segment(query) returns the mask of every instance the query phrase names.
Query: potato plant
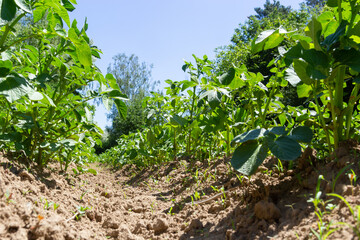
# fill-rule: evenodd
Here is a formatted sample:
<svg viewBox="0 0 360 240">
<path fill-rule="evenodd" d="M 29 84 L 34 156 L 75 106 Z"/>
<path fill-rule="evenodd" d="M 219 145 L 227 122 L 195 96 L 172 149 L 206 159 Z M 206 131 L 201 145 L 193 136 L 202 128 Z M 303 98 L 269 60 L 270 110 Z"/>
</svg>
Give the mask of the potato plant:
<svg viewBox="0 0 360 240">
<path fill-rule="evenodd" d="M 73 11 L 76 0 L 69 0 L 55 1 L 47 0 L 35 1 L 9 0 L 2 2 L 0 17 L 1 36 L 0 41 L 0 116 L 0 148 L 10 152 L 22 153 L 26 158 L 35 163 L 41 168 L 47 165 L 50 161 L 57 160 L 66 169 L 71 161 L 81 161 L 91 157 L 92 148 L 102 132 L 94 123 L 92 118 L 94 109 L 88 102 L 93 99 L 101 97 L 104 104 L 109 110 L 115 102 L 121 116 L 126 117 L 126 105 L 122 102 L 127 98 L 121 92 L 112 75 L 103 76 L 99 70 L 94 64 L 94 60 L 100 57 L 100 50 L 93 46 L 86 32 L 88 26 L 86 22 L 79 30 L 77 20 L 70 21 L 68 11 Z M 31 33 L 23 36 L 18 34 L 15 27 L 27 14 L 33 18 Z M 89 87 L 93 82 L 97 82 L 100 87 L 96 91 Z M 47 23 L 45 27 L 36 23 L 41 20 Z"/>
</svg>

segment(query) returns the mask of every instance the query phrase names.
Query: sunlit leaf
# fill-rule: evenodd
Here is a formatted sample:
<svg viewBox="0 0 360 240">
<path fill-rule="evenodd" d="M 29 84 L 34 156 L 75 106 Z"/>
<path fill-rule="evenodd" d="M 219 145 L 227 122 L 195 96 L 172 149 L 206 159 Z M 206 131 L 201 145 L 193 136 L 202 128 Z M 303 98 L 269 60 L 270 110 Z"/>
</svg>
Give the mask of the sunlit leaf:
<svg viewBox="0 0 360 240">
<path fill-rule="evenodd" d="M 243 174 L 247 175 L 251 175 L 255 173 L 258 168 L 263 162 L 267 155 L 267 147 L 263 147 L 263 145 L 259 144 L 255 141 L 252 141 L 244 143 L 237 148 L 236 149 L 231 160 L 231 165 L 238 171 Z"/>
<path fill-rule="evenodd" d="M 301 154 L 301 146 L 296 141 L 292 139 L 287 136 L 282 136 L 278 138 L 272 143 L 268 145 L 271 151 L 275 156 L 281 160 L 294 160 L 300 156 Z"/>
</svg>

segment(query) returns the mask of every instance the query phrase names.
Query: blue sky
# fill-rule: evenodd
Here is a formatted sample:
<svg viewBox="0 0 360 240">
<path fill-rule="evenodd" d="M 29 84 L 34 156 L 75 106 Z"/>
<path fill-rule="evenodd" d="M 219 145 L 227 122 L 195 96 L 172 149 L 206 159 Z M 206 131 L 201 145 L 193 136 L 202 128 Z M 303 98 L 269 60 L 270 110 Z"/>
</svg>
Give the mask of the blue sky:
<svg viewBox="0 0 360 240">
<path fill-rule="evenodd" d="M 153 80 L 159 80 L 163 83 L 167 78 L 178 82 L 187 78 L 181 68 L 185 60 L 192 60 L 192 54 L 199 56 L 207 55 L 212 60 L 215 55 L 215 48 L 229 44 L 234 30 L 240 23 L 244 23 L 249 15 L 255 14 L 254 8 L 263 6 L 266 0 L 160 0 L 77 0 L 77 7 L 70 15 L 71 19 L 77 19 L 79 28 L 83 26 L 86 16 L 89 26 L 88 35 L 103 52 L 102 58 L 95 63 L 105 75 L 113 56 L 119 53 L 134 54 L 138 56 L 140 60 L 153 65 L 152 76 Z M 111 124 L 106 119 L 106 110 L 100 105 L 96 110 L 95 120 L 102 129 Z M 280 1 L 282 5 L 298 8 L 301 0 Z"/>
</svg>

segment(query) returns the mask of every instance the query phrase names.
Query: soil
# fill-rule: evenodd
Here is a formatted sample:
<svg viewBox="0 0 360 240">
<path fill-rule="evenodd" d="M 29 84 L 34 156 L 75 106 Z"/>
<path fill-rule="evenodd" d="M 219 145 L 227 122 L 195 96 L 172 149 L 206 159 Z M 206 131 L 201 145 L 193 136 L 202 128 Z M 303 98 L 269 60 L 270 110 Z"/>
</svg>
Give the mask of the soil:
<svg viewBox="0 0 360 240">
<path fill-rule="evenodd" d="M 319 209 L 323 214 L 323 222 L 333 222 L 329 229 L 337 229 L 327 239 L 360 239 L 356 234 L 356 218 L 350 212 L 346 204 L 337 198 L 332 199 L 325 194 L 334 191 L 344 197 L 357 214 L 356 206 L 360 204 L 360 185 L 351 181 L 347 174 L 351 169 L 360 177 L 358 150 L 358 144 L 346 143 L 331 157 L 322 161 L 315 161 L 316 152 L 308 148 L 291 168 L 289 164 L 284 162 L 283 169 L 274 158 L 268 158 L 255 174 L 249 178 L 243 177 L 231 168 L 228 158 L 218 159 L 201 162 L 194 159 L 172 161 L 140 171 L 134 166 L 128 165 L 118 170 L 96 163 L 89 165 L 99 172 L 96 176 L 90 173 L 75 175 L 71 170 L 65 173 L 60 173 L 59 167 L 55 164 L 40 174 L 35 171 L 27 171 L 24 165 L 16 163 L 11 157 L 0 153 L 0 239 L 64 239 L 68 240 L 87 239 L 214 239 L 317 239 L 311 229 L 319 233 L 319 220 L 313 202 L 307 200 L 315 197 L 318 175 L 323 175 L 325 180 L 320 180 L 319 189 L 322 193 L 320 197 Z M 333 206 L 331 213 L 324 205 Z M 345 221 L 350 226 L 338 224 Z M 345 167 L 343 174 L 337 173 Z"/>
</svg>

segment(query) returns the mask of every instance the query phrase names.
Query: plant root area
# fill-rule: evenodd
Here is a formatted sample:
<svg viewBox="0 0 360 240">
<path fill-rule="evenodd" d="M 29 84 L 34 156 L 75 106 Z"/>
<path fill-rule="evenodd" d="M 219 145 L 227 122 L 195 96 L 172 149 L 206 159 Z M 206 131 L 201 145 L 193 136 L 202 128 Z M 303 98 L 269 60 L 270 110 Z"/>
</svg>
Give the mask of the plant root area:
<svg viewBox="0 0 360 240">
<path fill-rule="evenodd" d="M 227 158 L 200 162 L 195 159 L 177 160 L 139 171 L 135 166 L 127 165 L 120 169 L 115 170 L 98 163 L 89 165 L 98 171 L 97 176 L 90 173 L 75 175 L 71 170 L 62 174 L 56 164 L 40 173 L 28 171 L 20 164 L 16 164 L 10 156 L 0 155 L 0 239 L 64 239 L 68 240 L 85 239 L 217 239 L 316 239 L 316 233 L 324 236 L 328 232 L 334 230 L 327 239 L 358 239 L 356 216 L 360 202 L 359 194 L 360 187 L 348 173 L 352 170 L 359 175 L 359 145 L 347 143 L 325 161 L 315 160 L 316 152 L 311 149 L 306 149 L 301 158 L 295 161 L 291 169 L 287 163 L 282 166 L 273 158 L 268 158 L 255 174 L 249 178 L 243 177 L 232 168 Z M 354 210 L 354 215 L 349 210 L 348 205 L 338 198 L 327 196 L 332 192 L 339 194 L 345 198 Z M 314 203 L 319 174 L 325 177 L 319 183 L 318 205 L 316 209 Z M 345 169 L 340 175 L 341 169 Z"/>
</svg>

